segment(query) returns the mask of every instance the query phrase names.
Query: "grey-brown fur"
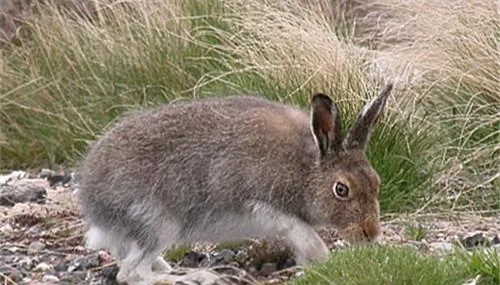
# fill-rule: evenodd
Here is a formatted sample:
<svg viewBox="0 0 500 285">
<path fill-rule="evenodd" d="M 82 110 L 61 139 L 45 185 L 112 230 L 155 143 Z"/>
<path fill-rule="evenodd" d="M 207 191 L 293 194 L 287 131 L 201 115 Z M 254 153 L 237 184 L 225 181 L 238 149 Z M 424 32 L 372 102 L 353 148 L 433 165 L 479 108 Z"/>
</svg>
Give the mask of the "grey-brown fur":
<svg viewBox="0 0 500 285">
<path fill-rule="evenodd" d="M 79 197 L 85 218 L 95 231 L 88 232 L 91 246 L 108 248 L 118 260 L 121 268 L 118 278 L 120 282 L 130 280 L 135 273 L 138 284 L 154 273 L 147 270 L 169 270 L 157 256 L 174 243 L 201 241 L 217 242 L 251 236 L 262 237 L 277 234 L 284 235 L 296 249 L 299 260 L 304 263 L 325 258 L 328 252 L 324 244 L 313 230 L 313 226 L 328 224 L 336 226 L 351 241 L 373 240 L 379 235 L 378 200 L 379 177 L 363 153 L 372 129 L 384 106 L 392 86 L 388 86 L 379 99 L 361 113 L 358 122 L 364 122 L 353 135 L 342 139 L 340 115 L 334 103 L 325 95 L 316 95 L 311 103 L 313 121 L 308 113 L 293 107 L 251 96 L 236 96 L 175 103 L 128 116 L 118 123 L 93 145 L 79 170 Z M 349 198 L 341 199 L 334 194 L 332 188 L 338 180 L 349 187 Z"/>
</svg>

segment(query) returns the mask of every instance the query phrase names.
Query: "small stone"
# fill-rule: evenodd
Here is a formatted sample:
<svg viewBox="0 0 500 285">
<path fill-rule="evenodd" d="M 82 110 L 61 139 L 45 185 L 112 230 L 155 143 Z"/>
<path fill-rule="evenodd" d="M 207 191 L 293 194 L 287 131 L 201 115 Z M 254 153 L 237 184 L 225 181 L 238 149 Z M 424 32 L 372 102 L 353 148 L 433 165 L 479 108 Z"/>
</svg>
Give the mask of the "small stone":
<svg viewBox="0 0 500 285">
<path fill-rule="evenodd" d="M 48 183 L 49 181 L 49 186 L 53 187 L 57 184 L 65 185 L 66 184 L 71 181 L 71 175 L 69 174 L 59 175 L 61 174 L 56 174 L 49 177 L 47 177 Z"/>
<path fill-rule="evenodd" d="M 259 274 L 266 276 L 268 276 L 272 274 L 273 272 L 277 271 L 277 267 L 276 263 L 264 263 L 259 271 Z"/>
<path fill-rule="evenodd" d="M 232 250 L 226 249 L 224 249 L 217 253 L 213 258 L 212 263 L 211 261 L 211 266 L 227 265 L 228 264 L 232 261 L 235 256 L 235 254 Z"/>
<path fill-rule="evenodd" d="M 45 168 L 41 170 L 39 175 L 41 179 L 42 178 L 47 178 L 52 176 L 56 174 L 56 172 L 50 169 L 47 169 Z"/>
<path fill-rule="evenodd" d="M 299 277 L 303 276 L 305 273 L 303 270 L 300 270 L 298 271 L 293 275 L 298 278 Z"/>
<path fill-rule="evenodd" d="M 495 245 L 499 245 L 500 243 L 500 238 L 498 235 L 496 236 L 492 239 L 492 243 Z"/>
<path fill-rule="evenodd" d="M 337 240 L 333 242 L 333 248 L 344 248 L 348 246 L 349 244 L 345 241 L 341 239 L 337 239 Z"/>
<path fill-rule="evenodd" d="M 37 241 L 35 241 L 31 243 L 30 244 L 28 247 L 29 251 L 41 251 L 45 249 L 46 247 L 46 246 L 43 242 Z"/>
<path fill-rule="evenodd" d="M 44 262 L 40 262 L 34 269 L 34 271 L 39 272 L 45 272 L 53 270 L 53 266 L 48 264 Z"/>
<path fill-rule="evenodd" d="M 3 185 L 7 185 L 7 183 L 13 180 L 18 180 L 23 178 L 26 176 L 26 172 L 22 171 L 14 171 L 7 175 L 0 175 L 0 186 Z"/>
<path fill-rule="evenodd" d="M 1 274 L 6 276 L 13 280 L 14 282 L 18 282 L 22 280 L 23 276 L 21 272 L 18 269 L 10 267 L 11 266 L 4 266 L 0 267 L 0 272 Z"/>
<path fill-rule="evenodd" d="M 83 246 L 79 245 L 77 246 L 76 246 L 72 249 L 76 252 L 79 253 L 83 253 L 87 251 L 87 249 Z"/>
<path fill-rule="evenodd" d="M 80 258 L 71 263 L 68 267 L 67 272 L 70 273 L 79 270 L 86 270 L 90 268 L 98 267 L 100 265 L 100 261 L 99 254 L 97 253 L 93 253 L 93 254 Z"/>
<path fill-rule="evenodd" d="M 29 271 L 30 270 L 33 268 L 35 263 L 33 259 L 28 257 L 25 257 L 18 261 L 17 266 L 22 269 L 25 270 Z"/>
<path fill-rule="evenodd" d="M 11 225 L 7 223 L 7 224 L 2 225 L 0 228 L 0 233 L 7 234 L 11 233 L 12 231 L 13 233 L 13 229 Z"/>
<path fill-rule="evenodd" d="M 448 251 L 452 250 L 453 247 L 451 243 L 445 242 L 431 242 L 429 245 L 430 248 L 434 250 Z"/>
<path fill-rule="evenodd" d="M 191 252 L 186 253 L 183 258 L 181 262 L 181 266 L 194 268 L 195 267 L 199 267 L 200 263 L 205 259 L 207 259 L 206 255 L 192 251 L 189 251 Z"/>
<path fill-rule="evenodd" d="M 52 284 L 56 284 L 60 282 L 59 278 L 53 275 L 44 275 L 42 279 L 43 282 L 47 282 Z"/>
<path fill-rule="evenodd" d="M 468 237 L 467 237 L 463 240 L 461 242 L 464 247 L 468 248 L 472 248 L 484 246 L 489 246 L 491 245 L 487 238 L 481 232 Z"/>
</svg>

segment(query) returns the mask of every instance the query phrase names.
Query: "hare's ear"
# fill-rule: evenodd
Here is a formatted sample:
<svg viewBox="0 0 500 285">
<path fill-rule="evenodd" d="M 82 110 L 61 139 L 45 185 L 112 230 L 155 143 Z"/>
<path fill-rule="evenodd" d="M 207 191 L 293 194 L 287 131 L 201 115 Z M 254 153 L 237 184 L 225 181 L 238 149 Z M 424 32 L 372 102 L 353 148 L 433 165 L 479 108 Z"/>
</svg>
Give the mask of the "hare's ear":
<svg viewBox="0 0 500 285">
<path fill-rule="evenodd" d="M 345 149 L 360 149 L 364 151 L 370 139 L 373 130 L 378 118 L 382 113 L 385 107 L 388 97 L 392 90 L 393 86 L 392 84 L 388 84 L 378 97 L 377 97 L 367 104 L 365 106 L 363 110 L 359 113 L 353 126 L 349 132 L 344 140 L 343 145 Z"/>
<path fill-rule="evenodd" d="M 326 95 L 320 93 L 314 95 L 311 102 L 311 129 L 315 142 L 319 149 L 321 158 L 322 158 L 331 151 L 340 147 L 342 140 L 340 115 L 336 104 Z"/>
</svg>

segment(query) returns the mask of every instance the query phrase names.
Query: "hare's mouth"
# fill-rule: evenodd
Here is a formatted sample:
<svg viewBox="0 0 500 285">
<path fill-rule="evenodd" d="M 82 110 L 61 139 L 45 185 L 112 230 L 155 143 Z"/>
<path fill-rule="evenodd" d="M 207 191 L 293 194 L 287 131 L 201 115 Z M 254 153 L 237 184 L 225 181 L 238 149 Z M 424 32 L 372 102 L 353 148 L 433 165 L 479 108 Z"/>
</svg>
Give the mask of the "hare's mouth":
<svg viewBox="0 0 500 285">
<path fill-rule="evenodd" d="M 380 235 L 380 224 L 377 222 L 368 223 L 364 222 L 366 223 L 353 224 L 345 228 L 340 230 L 340 236 L 352 244 L 359 244 L 372 243 L 377 241 Z"/>
</svg>

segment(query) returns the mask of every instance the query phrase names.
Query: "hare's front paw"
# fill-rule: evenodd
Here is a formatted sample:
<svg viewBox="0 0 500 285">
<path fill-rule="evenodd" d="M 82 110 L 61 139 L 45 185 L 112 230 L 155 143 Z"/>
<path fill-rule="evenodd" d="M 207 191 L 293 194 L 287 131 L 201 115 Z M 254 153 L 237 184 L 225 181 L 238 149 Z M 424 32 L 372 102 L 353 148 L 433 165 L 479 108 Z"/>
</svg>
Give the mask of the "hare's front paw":
<svg viewBox="0 0 500 285">
<path fill-rule="evenodd" d="M 299 246 L 297 250 L 297 257 L 296 255 L 297 264 L 303 265 L 307 265 L 312 263 L 317 262 L 325 261 L 328 257 L 329 251 L 325 244 L 320 240 L 313 241 L 307 240 L 309 241 L 304 241 L 304 244 Z"/>
<path fill-rule="evenodd" d="M 287 238 L 295 249 L 296 253 L 297 264 L 305 265 L 320 261 L 325 261 L 330 253 L 326 245 L 313 228 L 301 222 L 297 222 L 294 226 L 289 229 L 287 233 Z"/>
</svg>

